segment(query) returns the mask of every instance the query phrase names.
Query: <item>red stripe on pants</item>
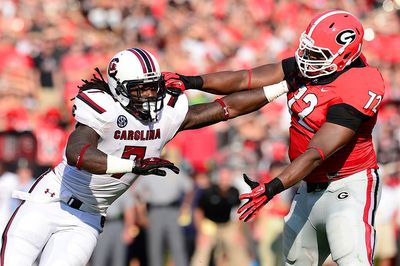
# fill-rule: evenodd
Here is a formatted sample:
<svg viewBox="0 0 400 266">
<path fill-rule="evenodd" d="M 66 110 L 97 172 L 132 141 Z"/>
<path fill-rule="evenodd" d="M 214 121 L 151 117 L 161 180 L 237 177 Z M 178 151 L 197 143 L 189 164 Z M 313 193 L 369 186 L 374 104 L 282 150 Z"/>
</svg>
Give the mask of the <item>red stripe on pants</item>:
<svg viewBox="0 0 400 266">
<path fill-rule="evenodd" d="M 363 219 L 365 226 L 365 241 L 367 252 L 368 260 L 370 265 L 372 266 L 372 254 L 371 235 L 371 231 L 372 231 L 369 214 L 370 213 L 371 205 L 371 196 L 373 180 L 371 172 L 371 169 L 367 169 L 367 182 L 366 199 L 366 203 L 364 208 Z"/>
</svg>

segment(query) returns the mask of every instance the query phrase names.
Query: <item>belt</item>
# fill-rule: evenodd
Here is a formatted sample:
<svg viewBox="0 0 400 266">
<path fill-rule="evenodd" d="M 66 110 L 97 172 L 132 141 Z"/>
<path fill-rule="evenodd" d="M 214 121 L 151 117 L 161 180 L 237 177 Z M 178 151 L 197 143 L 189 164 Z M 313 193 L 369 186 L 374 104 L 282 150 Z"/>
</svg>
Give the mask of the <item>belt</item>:
<svg viewBox="0 0 400 266">
<path fill-rule="evenodd" d="M 69 206 L 75 209 L 81 210 L 80 209 L 81 205 L 82 207 L 83 202 L 78 199 L 74 198 L 75 197 L 70 197 L 70 199 L 65 203 Z"/>
<path fill-rule="evenodd" d="M 78 199 L 74 197 L 69 197 L 71 198 L 67 201 L 65 203 L 72 208 L 79 210 L 84 211 L 85 208 L 80 208 L 85 205 L 83 203 L 83 202 Z M 104 227 L 105 222 L 106 218 L 105 216 L 101 215 L 101 219 L 100 223 L 101 227 Z"/>
<path fill-rule="evenodd" d="M 307 183 L 307 193 L 314 192 L 318 192 L 324 190 L 329 186 L 329 182 L 323 182 L 319 183 Z"/>
</svg>

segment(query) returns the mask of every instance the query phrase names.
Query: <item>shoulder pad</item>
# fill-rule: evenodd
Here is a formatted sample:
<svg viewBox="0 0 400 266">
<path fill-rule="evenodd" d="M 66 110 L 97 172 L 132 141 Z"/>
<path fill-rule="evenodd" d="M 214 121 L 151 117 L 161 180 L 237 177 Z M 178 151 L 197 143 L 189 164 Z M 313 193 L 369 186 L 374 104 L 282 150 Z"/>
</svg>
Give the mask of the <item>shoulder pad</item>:
<svg viewBox="0 0 400 266">
<path fill-rule="evenodd" d="M 188 111 L 188 100 L 185 94 L 181 93 L 178 97 L 174 97 L 168 94 L 165 98 L 164 100 L 164 104 L 163 115 L 168 119 L 168 123 L 170 130 L 170 134 L 169 139 L 171 139 L 177 132 L 184 120 Z M 174 101 L 174 105 L 171 105 L 171 101 Z"/>
<path fill-rule="evenodd" d="M 99 90 L 88 90 L 79 93 L 75 98 L 73 110 L 73 115 L 76 121 L 80 123 L 88 126 L 95 130 L 101 136 L 103 131 L 102 129 L 107 122 L 112 121 L 115 115 L 114 112 L 116 103 L 111 95 Z"/>
<path fill-rule="evenodd" d="M 375 115 L 381 104 L 385 91 L 384 86 L 384 82 L 381 75 L 378 70 L 367 66 L 363 68 L 355 68 L 344 73 L 336 82 L 337 92 L 344 102 L 352 106 L 362 113 L 368 116 L 372 116 Z"/>
</svg>

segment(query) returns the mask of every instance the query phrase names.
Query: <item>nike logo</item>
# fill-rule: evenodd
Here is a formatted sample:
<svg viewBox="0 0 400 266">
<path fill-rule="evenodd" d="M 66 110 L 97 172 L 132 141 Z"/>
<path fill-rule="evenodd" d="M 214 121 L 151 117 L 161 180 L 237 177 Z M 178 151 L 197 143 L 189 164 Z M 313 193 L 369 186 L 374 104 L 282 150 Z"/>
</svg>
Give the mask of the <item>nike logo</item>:
<svg viewBox="0 0 400 266">
<path fill-rule="evenodd" d="M 323 88 L 321 88 L 321 92 L 328 92 L 328 90 Z"/>
</svg>

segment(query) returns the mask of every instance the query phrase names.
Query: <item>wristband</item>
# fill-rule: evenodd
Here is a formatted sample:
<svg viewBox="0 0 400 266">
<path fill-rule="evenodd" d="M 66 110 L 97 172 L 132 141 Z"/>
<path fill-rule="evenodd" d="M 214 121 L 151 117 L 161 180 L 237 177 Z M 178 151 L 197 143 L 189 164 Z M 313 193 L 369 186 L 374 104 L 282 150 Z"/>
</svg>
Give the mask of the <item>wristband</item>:
<svg viewBox="0 0 400 266">
<path fill-rule="evenodd" d="M 229 113 L 228 108 L 225 104 L 222 99 L 219 98 L 214 101 L 218 103 L 222 106 L 224 113 L 224 121 L 228 120 L 229 118 Z"/>
<path fill-rule="evenodd" d="M 267 195 L 268 199 L 272 199 L 276 194 L 278 194 L 284 190 L 285 190 L 284 186 L 282 182 L 279 178 L 276 177 L 276 178 L 265 184 L 265 188 L 266 188 L 265 194 Z"/>
<path fill-rule="evenodd" d="M 289 90 L 287 84 L 285 80 L 284 80 L 280 82 L 279 83 L 267 86 L 264 86 L 263 88 L 265 96 L 268 100 L 268 102 L 271 102 L 283 94 L 288 92 Z"/>
<path fill-rule="evenodd" d="M 119 158 L 115 156 L 111 155 L 107 155 L 107 165 L 106 174 L 110 174 L 127 173 L 132 172 L 133 169 L 135 165 L 133 160 Z"/>
<path fill-rule="evenodd" d="M 81 150 L 77 158 L 76 167 L 79 171 L 81 168 L 81 166 L 83 162 L 83 156 L 87 149 L 89 148 L 90 144 L 86 144 Z"/>
<path fill-rule="evenodd" d="M 252 69 L 248 69 L 248 89 L 251 89 L 251 83 L 252 73 Z"/>
<path fill-rule="evenodd" d="M 188 76 L 180 75 L 178 74 L 182 81 L 184 82 L 186 90 L 187 89 L 194 89 L 201 90 L 203 87 L 203 78 L 200 76 Z"/>
<path fill-rule="evenodd" d="M 321 148 L 315 146 L 311 146 L 307 148 L 307 150 L 312 149 L 316 150 L 320 155 L 322 161 L 326 160 L 325 159 L 325 156 Z"/>
</svg>

